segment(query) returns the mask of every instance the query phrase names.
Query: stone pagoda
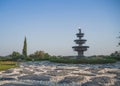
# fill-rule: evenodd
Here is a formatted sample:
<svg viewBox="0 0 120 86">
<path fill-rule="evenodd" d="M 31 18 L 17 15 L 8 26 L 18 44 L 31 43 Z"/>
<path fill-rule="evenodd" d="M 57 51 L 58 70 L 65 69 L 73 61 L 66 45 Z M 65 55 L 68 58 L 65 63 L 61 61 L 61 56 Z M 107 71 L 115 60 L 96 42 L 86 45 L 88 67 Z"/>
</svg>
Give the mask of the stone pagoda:
<svg viewBox="0 0 120 86">
<path fill-rule="evenodd" d="M 81 33 L 81 29 L 79 29 L 79 33 L 76 34 L 76 35 L 79 39 L 74 40 L 77 45 L 78 43 L 78 46 L 74 46 L 71 48 L 75 49 L 73 50 L 78 52 L 78 54 L 77 58 L 85 57 L 84 56 L 84 51 L 88 50 L 86 49 L 90 47 L 88 46 L 83 46 L 83 45 L 86 41 L 87 40 L 81 38 L 84 36 L 84 33 Z"/>
</svg>

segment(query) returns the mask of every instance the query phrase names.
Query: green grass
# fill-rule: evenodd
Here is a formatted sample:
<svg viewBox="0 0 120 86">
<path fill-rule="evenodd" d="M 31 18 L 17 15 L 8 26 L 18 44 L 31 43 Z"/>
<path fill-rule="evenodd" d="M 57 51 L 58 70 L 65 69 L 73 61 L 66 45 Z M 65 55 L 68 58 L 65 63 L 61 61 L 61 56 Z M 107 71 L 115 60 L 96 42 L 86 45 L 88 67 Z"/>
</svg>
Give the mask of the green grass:
<svg viewBox="0 0 120 86">
<path fill-rule="evenodd" d="M 0 71 L 12 68 L 15 68 L 17 66 L 11 65 L 0 65 Z"/>
<path fill-rule="evenodd" d="M 12 61 L 0 61 L 0 71 L 2 71 L 8 69 L 17 67 L 17 63 Z"/>
</svg>

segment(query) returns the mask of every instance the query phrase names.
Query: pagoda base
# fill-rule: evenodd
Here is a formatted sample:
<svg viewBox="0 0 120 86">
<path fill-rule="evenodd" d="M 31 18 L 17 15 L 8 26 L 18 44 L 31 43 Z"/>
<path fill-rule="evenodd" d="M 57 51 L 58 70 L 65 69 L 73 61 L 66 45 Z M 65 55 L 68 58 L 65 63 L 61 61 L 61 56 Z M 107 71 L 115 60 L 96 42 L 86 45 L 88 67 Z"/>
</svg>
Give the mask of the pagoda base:
<svg viewBox="0 0 120 86">
<path fill-rule="evenodd" d="M 76 59 L 80 59 L 85 57 L 84 56 L 76 56 Z"/>
</svg>

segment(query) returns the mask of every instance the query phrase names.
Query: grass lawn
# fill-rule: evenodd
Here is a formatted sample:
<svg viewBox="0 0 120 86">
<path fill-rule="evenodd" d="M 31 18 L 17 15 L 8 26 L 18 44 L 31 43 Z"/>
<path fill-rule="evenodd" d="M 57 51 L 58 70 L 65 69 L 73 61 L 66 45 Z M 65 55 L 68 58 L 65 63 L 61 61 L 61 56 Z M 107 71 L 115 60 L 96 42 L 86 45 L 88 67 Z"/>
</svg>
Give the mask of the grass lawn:
<svg viewBox="0 0 120 86">
<path fill-rule="evenodd" d="M 17 67 L 17 62 L 9 61 L 0 61 L 0 71 L 8 69 Z"/>
</svg>

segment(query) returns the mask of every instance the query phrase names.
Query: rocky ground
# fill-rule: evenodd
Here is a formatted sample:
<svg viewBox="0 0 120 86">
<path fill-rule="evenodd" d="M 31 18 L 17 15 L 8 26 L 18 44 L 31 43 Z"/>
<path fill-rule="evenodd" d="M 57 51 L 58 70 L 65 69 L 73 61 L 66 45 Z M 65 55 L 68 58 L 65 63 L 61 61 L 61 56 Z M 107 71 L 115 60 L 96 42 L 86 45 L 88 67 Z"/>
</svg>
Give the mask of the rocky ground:
<svg viewBox="0 0 120 86">
<path fill-rule="evenodd" d="M 27 62 L 21 63 L 19 68 L 10 69 L 5 71 L 1 71 L 0 74 L 0 86 L 120 86 L 120 62 L 119 62 L 112 64 L 98 64 L 94 65 L 86 64 L 70 64 L 54 63 L 46 61 L 41 61 L 43 62 Z"/>
</svg>

